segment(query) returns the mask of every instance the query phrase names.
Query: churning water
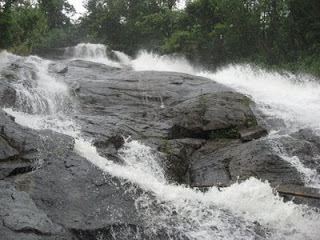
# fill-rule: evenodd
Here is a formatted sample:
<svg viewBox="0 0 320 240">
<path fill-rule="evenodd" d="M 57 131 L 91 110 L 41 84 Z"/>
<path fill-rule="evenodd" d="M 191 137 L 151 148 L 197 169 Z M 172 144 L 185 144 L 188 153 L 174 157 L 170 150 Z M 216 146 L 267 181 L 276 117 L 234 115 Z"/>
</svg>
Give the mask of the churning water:
<svg viewBox="0 0 320 240">
<path fill-rule="evenodd" d="M 320 235 L 320 217 L 318 213 L 307 207 L 283 201 L 280 197 L 275 194 L 269 184 L 253 178 L 220 190 L 214 187 L 210 188 L 206 193 L 180 185 L 169 184 L 165 177 L 164 171 L 158 163 L 152 149 L 135 141 L 127 141 L 120 153 L 126 164 L 119 165 L 100 156 L 89 140 L 82 137 L 81 128 L 69 115 L 70 107 L 73 100 L 65 83 L 49 74 L 48 68 L 51 62 L 37 57 L 20 57 L 5 53 L 0 53 L 0 71 L 17 62 L 22 66 L 15 87 L 18 92 L 18 101 L 15 108 L 5 110 L 15 116 L 18 123 L 36 129 L 49 129 L 69 135 L 75 138 L 75 151 L 106 172 L 111 175 L 132 183 L 146 192 L 136 200 L 136 206 L 145 220 L 145 226 L 151 233 L 165 232 L 168 239 L 224 239 L 228 240 L 239 239 L 318 239 Z M 196 70 L 185 60 L 141 52 L 136 59 L 132 60 L 123 53 L 115 52 L 118 60 L 112 60 L 107 57 L 105 45 L 81 44 L 76 47 L 67 49 L 67 53 L 73 58 L 96 62 L 118 67 L 130 67 L 137 71 L 144 70 L 161 70 L 183 72 L 196 75 L 206 76 L 217 81 L 228 85 L 252 97 L 262 112 L 270 117 L 279 118 L 285 122 L 285 134 L 297 128 L 304 127 L 310 127 L 316 130 L 320 127 L 316 120 L 320 110 L 319 84 L 312 81 L 302 81 L 291 75 L 284 76 L 276 73 L 270 73 L 247 66 L 231 66 L 214 73 L 205 72 Z M 310 174 L 303 165 L 295 164 L 305 169 L 302 174 Z"/>
<path fill-rule="evenodd" d="M 137 58 L 132 61 L 132 67 L 137 71 L 149 71 L 147 70 L 181 72 L 194 75 L 206 77 L 220 83 L 228 86 L 250 97 L 256 104 L 258 109 L 263 114 L 265 119 L 276 120 L 281 121 L 282 125 L 271 126 L 271 133 L 268 140 L 283 159 L 291 163 L 301 173 L 305 180 L 306 185 L 314 187 L 320 188 L 320 177 L 316 170 L 305 167 L 297 156 L 288 156 L 278 140 L 280 136 L 287 136 L 288 134 L 304 128 L 311 128 L 315 134 L 320 134 L 320 81 L 308 75 L 297 75 L 287 72 L 281 74 L 277 72 L 269 72 L 260 68 L 247 65 L 231 65 L 223 68 L 213 73 L 192 67 L 185 59 L 166 56 L 160 56 L 145 51 L 141 51 Z"/>
</svg>

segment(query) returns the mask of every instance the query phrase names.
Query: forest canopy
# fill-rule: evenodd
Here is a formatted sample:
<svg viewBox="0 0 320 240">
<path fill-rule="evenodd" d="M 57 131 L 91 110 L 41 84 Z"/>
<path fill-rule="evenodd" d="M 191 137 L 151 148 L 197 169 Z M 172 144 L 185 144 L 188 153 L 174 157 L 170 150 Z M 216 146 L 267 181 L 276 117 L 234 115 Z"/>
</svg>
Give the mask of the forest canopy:
<svg viewBox="0 0 320 240">
<path fill-rule="evenodd" d="M 5 49 L 21 54 L 37 53 L 46 49 L 63 47 L 81 42 L 97 42 L 106 44 L 113 49 L 120 50 L 132 55 L 141 49 L 151 50 L 164 54 L 178 53 L 185 56 L 194 63 L 204 65 L 208 67 L 215 67 L 232 62 L 249 62 L 271 66 L 285 67 L 290 69 L 310 72 L 314 74 L 320 75 L 320 0 L 298 0 L 188 0 L 184 9 L 177 9 L 178 0 L 88 0 L 86 4 L 87 13 L 77 21 L 70 19 L 76 10 L 65 0 L 0 0 L 0 48 Z"/>
</svg>

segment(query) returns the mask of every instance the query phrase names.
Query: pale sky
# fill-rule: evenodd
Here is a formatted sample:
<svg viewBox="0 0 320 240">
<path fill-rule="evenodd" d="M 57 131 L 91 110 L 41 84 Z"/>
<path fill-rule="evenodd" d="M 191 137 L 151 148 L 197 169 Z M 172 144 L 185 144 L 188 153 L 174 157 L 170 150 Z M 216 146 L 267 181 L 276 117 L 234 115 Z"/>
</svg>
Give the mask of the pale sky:
<svg viewBox="0 0 320 240">
<path fill-rule="evenodd" d="M 75 8 L 75 9 L 77 12 L 76 16 L 74 17 L 77 18 L 84 13 L 85 13 L 86 9 L 83 7 L 85 6 L 83 6 L 86 1 L 87 0 L 68 0 L 70 4 L 72 4 Z"/>
<path fill-rule="evenodd" d="M 84 3 L 88 0 L 68 0 L 70 4 L 72 4 L 75 8 L 77 12 L 76 16 L 74 17 L 77 18 L 84 13 L 85 13 L 86 10 L 83 5 L 84 5 Z M 185 4 L 185 0 L 180 0 L 178 4 L 178 8 L 183 8 Z"/>
</svg>

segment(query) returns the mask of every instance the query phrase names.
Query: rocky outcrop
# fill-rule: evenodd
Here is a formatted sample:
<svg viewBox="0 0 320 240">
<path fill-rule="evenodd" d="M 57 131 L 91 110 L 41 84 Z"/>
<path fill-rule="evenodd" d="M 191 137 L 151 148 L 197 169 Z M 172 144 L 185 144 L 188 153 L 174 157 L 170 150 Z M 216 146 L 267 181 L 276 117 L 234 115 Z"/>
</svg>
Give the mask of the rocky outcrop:
<svg viewBox="0 0 320 240">
<path fill-rule="evenodd" d="M 275 186 L 279 184 L 294 184 L 303 185 L 303 181 L 297 169 L 289 163 L 285 161 L 278 155 L 274 151 L 267 140 L 254 141 L 242 144 L 238 141 L 222 140 L 217 141 L 210 141 L 202 148 L 193 154 L 192 159 L 192 163 L 190 169 L 190 177 L 191 185 L 199 187 L 208 186 L 227 186 L 238 180 L 243 180 L 253 176 L 259 179 L 267 180 Z"/>
<path fill-rule="evenodd" d="M 134 203 L 135 196 L 125 189 L 118 179 L 114 179 L 102 172 L 85 159 L 73 152 L 74 141 L 70 137 L 49 131 L 35 131 L 22 127 L 15 123 L 11 117 L 0 110 L 0 116 L 2 128 L 1 137 L 1 150 L 0 171 L 1 175 L 0 186 L 0 215 L 2 222 L 0 229 L 1 236 L 5 236 L 5 240 L 12 239 L 96 239 L 100 236 L 112 236 L 123 235 L 122 231 L 117 233 L 118 226 L 125 225 L 132 225 L 132 237 L 139 226 L 139 218 Z M 126 239 L 131 238 L 129 234 Z"/>
<path fill-rule="evenodd" d="M 163 153 L 163 160 L 168 180 L 190 184 L 194 186 L 227 186 L 239 179 L 243 180 L 252 176 L 269 181 L 272 185 L 285 184 L 304 185 L 304 180 L 303 174 L 284 158 L 275 145 L 283 146 L 286 155 L 291 156 L 298 154 L 302 161 L 309 161 L 309 167 L 314 169 L 320 167 L 316 158 L 316 151 L 310 154 L 310 145 L 320 142 L 317 138 L 306 130 L 291 136 L 278 139 L 276 144 L 268 138 L 266 129 L 259 124 L 252 110 L 254 103 L 247 97 L 234 91 L 229 88 L 210 80 L 185 74 L 160 72 L 135 72 L 128 69 L 121 69 L 108 67 L 82 61 L 73 61 L 68 66 L 69 71 L 66 75 L 66 80 L 71 84 L 77 83 L 79 87 L 77 94 L 79 102 L 79 113 L 76 117 L 83 127 L 83 131 L 91 138 L 95 139 L 100 153 L 120 163 L 122 161 L 117 157 L 117 150 L 110 142 L 113 136 L 131 137 L 149 145 Z M 294 153 L 300 148 L 295 148 L 295 144 L 302 145 L 299 153 Z"/>
<path fill-rule="evenodd" d="M 79 60 L 68 62 L 59 62 L 59 66 L 52 65 L 50 69 L 51 73 L 64 80 L 70 85 L 75 102 L 70 116 L 78 122 L 84 136 L 90 138 L 100 154 L 117 163 L 124 164 L 119 151 L 129 136 L 146 144 L 159 151 L 159 156 L 169 181 L 190 185 L 193 187 L 228 186 L 238 180 L 243 180 L 253 176 L 268 181 L 274 186 L 285 184 L 303 187 L 304 181 L 302 174 L 295 167 L 282 157 L 283 153 L 276 150 L 279 144 L 288 156 L 298 156 L 307 167 L 320 170 L 317 158 L 320 154 L 320 138 L 307 129 L 280 138 L 273 144 L 265 129 L 260 126 L 252 110 L 253 102 L 247 97 L 211 80 L 180 73 L 154 72 L 135 72 L 129 69 L 120 69 Z M 130 191 L 132 184 L 104 173 L 78 154 L 74 150 L 75 140 L 68 136 L 50 131 L 40 131 L 28 129 L 17 124 L 14 118 L 0 110 L 0 236 L 5 236 L 5 240 L 18 239 L 36 240 L 41 239 L 89 240 L 104 239 L 165 239 L 169 236 L 145 231 L 145 224 L 137 208 L 136 199 L 144 192 L 135 185 L 135 191 Z M 1 75 L 7 80 L 0 83 L 0 98 L 2 107 L 15 105 L 15 93 L 9 81 L 15 81 L 14 70 L 7 76 Z"/>
<path fill-rule="evenodd" d="M 207 79 L 179 73 L 149 72 L 138 72 L 108 67 L 82 61 L 74 61 L 69 64 L 66 79 L 71 85 L 77 83 L 79 87 L 77 94 L 79 102 L 79 113 L 76 117 L 81 123 L 86 134 L 97 139 L 97 142 L 102 142 L 116 134 L 126 136 L 130 135 L 135 139 L 180 139 L 184 138 L 209 139 L 226 137 L 239 139 L 241 131 L 257 125 L 256 119 L 250 108 L 251 101 L 246 97 L 222 85 Z M 95 72 L 94 77 L 91 72 Z"/>
<path fill-rule="evenodd" d="M 320 158 L 320 137 L 311 129 L 300 129 L 300 130 L 287 136 L 281 138 L 280 141 L 283 147 L 289 156 L 294 156 L 299 158 L 303 165 L 311 169 L 316 170 L 320 175 L 320 166 L 319 162 Z"/>
</svg>

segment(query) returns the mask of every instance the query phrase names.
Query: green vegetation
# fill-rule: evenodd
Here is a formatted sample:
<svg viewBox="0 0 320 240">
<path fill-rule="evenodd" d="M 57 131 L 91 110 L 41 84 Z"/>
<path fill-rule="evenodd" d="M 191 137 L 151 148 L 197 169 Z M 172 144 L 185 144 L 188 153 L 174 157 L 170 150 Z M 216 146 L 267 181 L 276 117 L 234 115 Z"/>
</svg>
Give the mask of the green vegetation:
<svg viewBox="0 0 320 240">
<path fill-rule="evenodd" d="M 187 0 L 186 8 L 182 10 L 177 9 L 176 5 L 180 0 L 88 0 L 86 6 L 88 13 L 80 19 L 78 25 L 71 22 L 70 17 L 74 11 L 67 0 L 40 0 L 36 1 L 24 0 L 0 0 L 0 48 L 8 48 L 16 52 L 25 54 L 36 50 L 55 47 L 62 47 L 83 41 L 98 42 L 108 44 L 111 48 L 123 51 L 132 55 L 142 48 L 165 54 L 177 53 L 185 55 L 190 61 L 212 68 L 231 62 L 249 62 L 270 67 L 280 67 L 295 71 L 305 71 L 320 76 L 320 0 Z"/>
<path fill-rule="evenodd" d="M 269 66 L 280 66 L 292 70 L 307 71 L 320 76 L 320 0 L 303 1 L 299 0 L 196 0 L 188 1 L 185 10 L 179 10 L 174 7 L 177 1 L 141 0 L 132 1 L 120 0 L 88 0 L 88 15 L 83 18 L 83 25 L 87 30 L 88 35 L 100 42 L 108 43 L 112 47 L 132 54 L 141 48 L 150 49 L 162 53 L 181 53 L 194 62 L 203 64 L 209 67 L 215 67 L 232 62 L 252 62 Z"/>
<path fill-rule="evenodd" d="M 19 54 L 29 54 L 35 50 L 39 50 L 43 48 L 68 46 L 71 42 L 71 32 L 76 26 L 72 25 L 69 16 L 71 16 L 74 11 L 73 7 L 65 0 L 39 0 L 38 2 L 25 0 L 0 0 L 0 49 L 8 49 Z"/>
</svg>

